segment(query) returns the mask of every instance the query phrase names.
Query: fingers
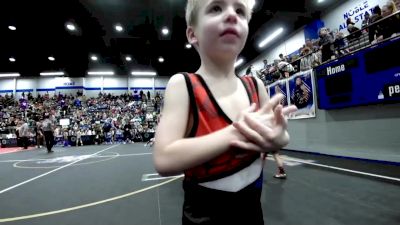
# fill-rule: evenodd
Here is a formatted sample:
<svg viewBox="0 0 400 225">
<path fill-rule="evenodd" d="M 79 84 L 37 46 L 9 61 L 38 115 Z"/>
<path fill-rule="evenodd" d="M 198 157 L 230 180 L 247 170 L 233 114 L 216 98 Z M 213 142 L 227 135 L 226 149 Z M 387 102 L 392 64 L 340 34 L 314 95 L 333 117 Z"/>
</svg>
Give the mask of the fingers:
<svg viewBox="0 0 400 225">
<path fill-rule="evenodd" d="M 244 110 L 242 120 L 233 123 L 233 125 L 241 134 L 246 140 L 235 140 L 230 144 L 234 146 L 243 149 L 264 152 L 273 149 L 278 149 L 288 144 L 289 140 L 289 136 L 287 130 L 287 120 L 285 116 L 297 110 L 296 106 L 292 106 L 284 107 L 280 104 L 280 100 L 283 98 L 283 94 L 277 94 L 261 109 L 256 113 L 250 113 L 255 111 L 254 104 L 252 104 L 248 109 Z"/>
<path fill-rule="evenodd" d="M 244 110 L 244 111 L 248 113 L 252 112 L 256 112 L 255 111 L 257 107 L 256 108 L 256 103 L 253 103 L 250 105 L 251 106 Z"/>
<path fill-rule="evenodd" d="M 269 126 L 271 126 L 271 122 L 268 120 L 267 116 L 259 117 L 258 120 L 254 117 L 247 115 L 244 118 L 245 123 L 249 126 L 249 128 L 253 130 L 259 134 L 263 136 L 267 133 L 272 131 Z M 268 116 L 271 117 L 272 119 L 272 116 Z M 263 119 L 262 120 L 262 121 L 259 120 Z"/>
<path fill-rule="evenodd" d="M 274 110 L 274 116 L 277 117 L 281 115 L 282 115 L 283 106 L 282 105 L 278 105 Z"/>
<path fill-rule="evenodd" d="M 262 114 L 266 113 L 270 113 L 271 111 L 275 109 L 275 108 L 281 101 L 284 97 L 284 95 L 279 93 L 275 95 L 258 111 Z"/>
<path fill-rule="evenodd" d="M 282 125 L 285 119 L 283 114 L 282 113 L 283 108 L 282 105 L 279 105 L 275 108 L 274 113 L 275 121 L 275 125 Z"/>
<path fill-rule="evenodd" d="M 243 122 L 241 122 L 236 126 L 238 130 L 248 141 L 253 143 L 258 146 L 262 149 L 270 149 L 274 141 L 273 138 L 273 130 L 268 126 L 259 121 L 256 118 L 246 115 Z"/>
<path fill-rule="evenodd" d="M 279 106 L 275 109 L 274 114 L 276 121 L 276 125 L 280 125 L 283 129 L 286 129 L 288 123 L 286 118 L 284 117 L 286 116 L 290 115 L 289 114 L 294 112 L 297 111 L 297 107 L 295 105 L 291 105 L 283 108 Z"/>
<path fill-rule="evenodd" d="M 288 115 L 292 113 L 297 111 L 298 110 L 296 106 L 295 105 L 291 105 L 291 106 L 284 107 L 282 110 L 283 115 Z"/>
<path fill-rule="evenodd" d="M 277 138 L 274 139 L 274 145 L 279 149 L 283 148 L 285 146 L 289 143 L 290 138 L 289 133 L 285 130 L 283 131 L 282 129 L 278 128 L 277 129 L 273 131 L 273 135 Z"/>
<path fill-rule="evenodd" d="M 258 144 L 263 143 L 263 137 L 254 130 L 252 129 L 247 125 L 243 122 L 234 122 L 233 125 L 248 141 Z"/>
</svg>

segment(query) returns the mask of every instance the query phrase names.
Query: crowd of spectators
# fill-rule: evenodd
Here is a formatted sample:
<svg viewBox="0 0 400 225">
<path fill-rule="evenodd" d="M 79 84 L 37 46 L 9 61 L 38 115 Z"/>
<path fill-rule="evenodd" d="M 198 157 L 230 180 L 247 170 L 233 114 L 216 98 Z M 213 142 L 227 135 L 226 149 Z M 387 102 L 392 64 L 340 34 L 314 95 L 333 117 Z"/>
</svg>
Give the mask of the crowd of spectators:
<svg viewBox="0 0 400 225">
<path fill-rule="evenodd" d="M 75 95 L 58 93 L 51 96 L 48 93 L 34 97 L 30 93 L 26 95 L 23 93 L 21 98 L 16 101 L 13 95 L 8 95 L 0 96 L 0 131 L 2 139 L 11 138 L 17 138 L 20 142 L 20 146 L 25 145 L 22 136 L 27 137 L 31 144 L 36 144 L 39 148 L 44 143 L 41 124 L 45 113 L 49 113 L 51 119 L 55 125 L 54 134 L 56 144 L 65 146 L 89 144 L 99 144 L 128 143 L 138 141 L 147 141 L 153 137 L 160 114 L 163 98 L 158 92 L 152 98 L 149 91 L 147 93 L 134 91 L 134 93 L 126 93 L 118 96 L 110 94 L 99 93 L 98 97 L 87 98 L 81 91 Z"/>
</svg>

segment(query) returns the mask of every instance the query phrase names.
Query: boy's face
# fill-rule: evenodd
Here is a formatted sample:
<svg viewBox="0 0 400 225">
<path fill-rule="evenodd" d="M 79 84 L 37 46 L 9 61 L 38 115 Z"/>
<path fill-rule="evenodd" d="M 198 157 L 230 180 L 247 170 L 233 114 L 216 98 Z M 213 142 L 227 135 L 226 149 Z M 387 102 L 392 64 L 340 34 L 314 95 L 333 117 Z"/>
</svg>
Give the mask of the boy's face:
<svg viewBox="0 0 400 225">
<path fill-rule="evenodd" d="M 199 9 L 197 21 L 198 21 L 196 25 L 192 27 L 188 27 L 188 37 L 189 41 L 192 45 L 196 45 L 200 54 L 204 54 L 216 56 L 220 58 L 230 57 L 234 56 L 235 59 L 243 48 L 247 38 L 248 32 L 248 18 L 246 6 L 242 0 L 204 0 L 204 2 Z"/>
</svg>

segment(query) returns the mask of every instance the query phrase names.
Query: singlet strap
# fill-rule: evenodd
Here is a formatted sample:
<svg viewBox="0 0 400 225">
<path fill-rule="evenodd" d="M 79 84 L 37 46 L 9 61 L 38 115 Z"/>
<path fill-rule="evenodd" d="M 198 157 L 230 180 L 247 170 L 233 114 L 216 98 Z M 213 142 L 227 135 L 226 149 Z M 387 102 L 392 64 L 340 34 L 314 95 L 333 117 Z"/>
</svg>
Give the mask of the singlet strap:
<svg viewBox="0 0 400 225">
<path fill-rule="evenodd" d="M 183 72 L 179 74 L 181 74 L 183 75 L 186 83 L 187 90 L 188 90 L 190 105 L 190 109 L 189 114 L 193 116 L 193 124 L 188 135 L 188 137 L 193 137 L 195 136 L 199 121 L 198 116 L 198 112 L 197 105 L 195 99 L 194 91 L 193 86 L 193 82 L 196 82 L 190 77 L 193 77 L 193 74 L 185 73 L 187 72 Z"/>
<path fill-rule="evenodd" d="M 248 93 L 249 98 L 251 103 L 256 103 L 258 109 L 260 106 L 259 95 L 257 82 L 255 78 L 253 77 L 245 76 L 247 77 L 242 77 L 240 78 L 243 82 Z"/>
</svg>

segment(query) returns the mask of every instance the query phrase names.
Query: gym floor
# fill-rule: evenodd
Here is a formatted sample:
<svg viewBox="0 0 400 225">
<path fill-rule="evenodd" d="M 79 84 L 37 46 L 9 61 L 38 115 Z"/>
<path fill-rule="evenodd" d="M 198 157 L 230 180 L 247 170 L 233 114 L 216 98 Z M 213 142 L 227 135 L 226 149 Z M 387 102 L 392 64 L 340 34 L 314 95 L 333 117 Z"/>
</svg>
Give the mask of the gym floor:
<svg viewBox="0 0 400 225">
<path fill-rule="evenodd" d="M 37 224 L 44 225 L 85 224 L 108 225 L 113 224 L 161 225 L 173 225 L 180 224 L 183 193 L 181 186 L 182 176 L 163 178 L 156 174 L 152 161 L 152 149 L 140 143 L 122 145 L 107 145 L 64 148 L 55 148 L 53 153 L 48 154 L 44 148 L 18 152 L 0 153 L 0 223 L 9 224 Z M 272 178 L 277 169 L 276 163 L 269 157 L 265 166 L 263 191 L 261 199 L 263 206 L 265 224 L 272 225 L 290 224 L 303 225 L 323 224 L 328 225 L 369 224 L 380 225 L 400 224 L 400 165 L 308 154 L 289 151 L 281 151 L 288 177 L 285 181 Z"/>
</svg>

